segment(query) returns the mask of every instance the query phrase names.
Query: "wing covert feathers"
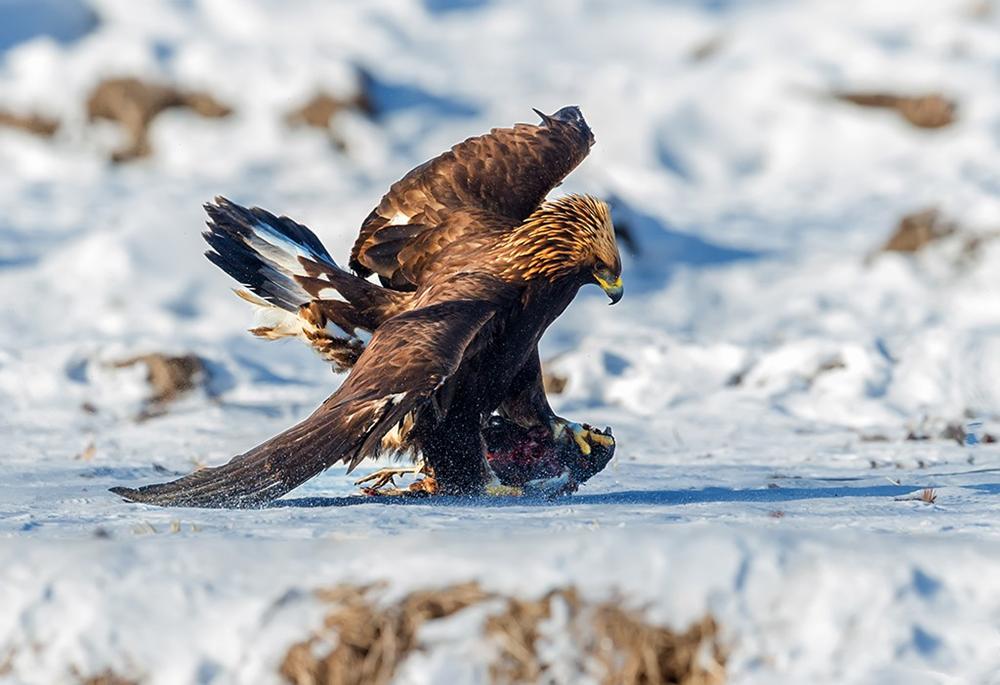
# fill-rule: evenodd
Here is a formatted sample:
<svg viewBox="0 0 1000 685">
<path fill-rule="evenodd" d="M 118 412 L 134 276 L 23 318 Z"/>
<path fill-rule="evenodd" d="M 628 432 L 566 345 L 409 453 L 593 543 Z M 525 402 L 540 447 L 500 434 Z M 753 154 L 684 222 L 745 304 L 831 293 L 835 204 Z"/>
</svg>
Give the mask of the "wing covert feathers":
<svg viewBox="0 0 1000 685">
<path fill-rule="evenodd" d="M 477 230 L 476 223 L 448 224 L 449 217 L 456 212 L 475 210 L 506 220 L 512 227 L 527 218 L 553 189 L 587 156 L 595 139 L 577 107 L 565 107 L 549 117 L 544 115 L 542 125 L 518 124 L 511 128 L 499 128 L 481 136 L 470 138 L 437 157 L 415 168 L 394 184 L 363 223 L 348 266 L 362 276 L 377 273 L 386 286 L 410 291 L 419 285 L 419 270 L 412 264 L 412 256 L 402 254 L 408 245 L 422 240 L 427 233 L 444 232 L 444 241 L 423 241 L 419 255 L 425 259 L 449 243 Z"/>
</svg>

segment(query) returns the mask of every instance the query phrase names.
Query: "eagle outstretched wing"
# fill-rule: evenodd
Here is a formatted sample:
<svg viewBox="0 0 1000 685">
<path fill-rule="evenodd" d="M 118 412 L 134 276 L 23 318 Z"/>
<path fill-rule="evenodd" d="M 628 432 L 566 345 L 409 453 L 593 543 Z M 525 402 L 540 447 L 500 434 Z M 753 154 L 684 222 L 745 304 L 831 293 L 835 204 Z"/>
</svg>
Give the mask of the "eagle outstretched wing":
<svg viewBox="0 0 1000 685">
<path fill-rule="evenodd" d="M 542 115 L 542 125 L 518 124 L 511 128 L 498 128 L 484 135 L 468 139 L 435 158 L 415 168 L 394 184 L 363 223 L 350 257 L 349 267 L 363 277 L 376 273 L 385 285 L 401 290 L 414 290 L 419 284 L 420 264 L 427 262 L 445 246 L 487 225 L 505 224 L 509 227 L 519 224 L 531 214 L 545 198 L 588 154 L 594 138 L 579 109 L 570 105 L 551 115 Z"/>
<path fill-rule="evenodd" d="M 111 490 L 130 500 L 164 506 L 222 507 L 250 508 L 262 505 L 281 496 L 336 463 L 345 461 L 351 469 L 367 456 L 378 456 L 382 437 L 410 412 L 418 410 L 434 397 L 436 389 L 460 369 L 463 359 L 475 353 L 477 346 L 471 344 L 480 335 L 489 336 L 485 329 L 502 303 L 508 288 L 492 277 L 470 274 L 447 284 L 447 292 L 461 299 L 435 298 L 432 292 L 424 306 L 391 318 L 379 327 L 343 385 L 304 421 L 221 466 L 202 469 L 171 482 L 137 488 L 115 488 Z"/>
</svg>

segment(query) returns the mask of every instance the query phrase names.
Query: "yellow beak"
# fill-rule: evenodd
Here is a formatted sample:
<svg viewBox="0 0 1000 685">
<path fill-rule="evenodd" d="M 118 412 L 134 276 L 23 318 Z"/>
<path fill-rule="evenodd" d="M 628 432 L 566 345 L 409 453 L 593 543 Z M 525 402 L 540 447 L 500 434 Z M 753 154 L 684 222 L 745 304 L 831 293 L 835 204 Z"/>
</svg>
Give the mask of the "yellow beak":
<svg viewBox="0 0 1000 685">
<path fill-rule="evenodd" d="M 604 292 L 609 296 L 612 305 L 618 302 L 623 297 L 623 284 L 621 276 L 618 276 L 613 282 L 609 282 L 600 277 L 595 275 L 597 282 Z"/>
</svg>

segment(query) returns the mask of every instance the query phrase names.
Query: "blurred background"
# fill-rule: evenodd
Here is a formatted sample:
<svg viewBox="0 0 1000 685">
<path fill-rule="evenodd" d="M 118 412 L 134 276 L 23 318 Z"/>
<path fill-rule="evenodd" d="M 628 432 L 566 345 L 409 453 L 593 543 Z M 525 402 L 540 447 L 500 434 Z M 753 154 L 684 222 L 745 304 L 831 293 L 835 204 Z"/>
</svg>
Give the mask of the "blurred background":
<svg viewBox="0 0 1000 685">
<path fill-rule="evenodd" d="M 561 412 L 622 425 L 639 455 L 678 451 L 685 435 L 768 439 L 776 428 L 854 434 L 873 440 L 983 438 L 1000 407 L 1000 260 L 1000 130 L 998 10 L 986 0 L 935 0 L 931 2 L 678 0 L 671 2 L 384 0 L 365 2 L 194 0 L 2 0 L 0 14 L 0 282 L 6 323 L 0 332 L 0 419 L 26 442 L 66 450 L 67 426 L 80 436 L 115 435 L 121 454 L 138 454 L 147 444 L 120 420 L 166 414 L 163 439 L 180 441 L 196 425 L 220 441 L 208 454 L 223 457 L 230 439 L 216 427 L 263 438 L 322 399 L 339 382 L 301 344 L 265 344 L 245 334 L 250 313 L 227 291 L 235 284 L 201 257 L 202 203 L 219 194 L 307 223 L 343 261 L 360 223 L 392 181 L 464 138 L 577 103 L 596 134 L 597 146 L 557 192 L 589 192 L 610 200 L 626 254 L 626 300 L 610 311 L 589 288 L 545 339 L 544 354 Z M 172 453 L 197 451 L 199 436 Z"/>
</svg>

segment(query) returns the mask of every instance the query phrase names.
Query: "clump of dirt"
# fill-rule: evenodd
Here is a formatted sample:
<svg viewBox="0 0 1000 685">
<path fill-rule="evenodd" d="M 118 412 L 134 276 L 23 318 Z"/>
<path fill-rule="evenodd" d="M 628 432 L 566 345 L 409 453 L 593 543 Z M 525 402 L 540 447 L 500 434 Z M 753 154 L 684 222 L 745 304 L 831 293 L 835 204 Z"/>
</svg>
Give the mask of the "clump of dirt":
<svg viewBox="0 0 1000 685">
<path fill-rule="evenodd" d="M 896 112 L 912 125 L 919 128 L 932 129 L 946 127 L 956 120 L 957 105 L 954 101 L 935 93 L 913 96 L 905 96 L 881 92 L 834 92 L 833 97 L 839 100 L 863 107 L 888 109 Z"/>
<path fill-rule="evenodd" d="M 54 119 L 43 116 L 36 113 L 28 114 L 19 114 L 4 110 L 0 110 L 0 126 L 19 129 L 30 133 L 44 137 L 51 137 L 56 133 L 60 125 L 59 121 Z"/>
<path fill-rule="evenodd" d="M 488 669 L 492 680 L 496 685 L 541 682 L 552 667 L 541 657 L 539 647 L 549 623 L 558 612 L 562 620 L 555 629 L 568 633 L 577 652 L 572 657 L 579 674 L 609 685 L 650 685 L 669 682 L 681 685 L 718 685 L 724 682 L 725 655 L 719 644 L 717 625 L 708 617 L 681 633 L 648 623 L 636 612 L 623 607 L 621 601 L 587 602 L 574 587 L 555 590 L 538 600 L 526 600 L 487 592 L 474 582 L 437 589 L 412 593 L 393 603 L 379 602 L 377 595 L 381 587 L 344 585 L 320 592 L 320 597 L 335 606 L 318 632 L 289 648 L 280 668 L 281 677 L 295 685 L 382 685 L 390 681 L 405 658 L 421 646 L 418 635 L 420 627 L 487 601 L 499 602 L 500 609 L 489 616 L 483 625 L 483 637 L 496 647 L 496 658 Z"/>
<path fill-rule="evenodd" d="M 160 415 L 165 412 L 168 405 L 186 393 L 204 384 L 207 378 L 205 365 L 201 358 L 193 354 L 174 356 L 158 353 L 150 353 L 118 361 L 113 363 L 114 368 L 125 368 L 140 364 L 147 366 L 147 380 L 151 389 L 151 395 L 147 398 L 139 418 L 144 419 Z"/>
<path fill-rule="evenodd" d="M 896 229 L 880 250 L 886 252 L 914 253 L 919 251 L 930 243 L 955 234 L 958 229 L 953 222 L 945 220 L 937 208 L 927 208 L 903 216 L 899 222 Z"/>
<path fill-rule="evenodd" d="M 229 107 L 219 102 L 207 93 L 183 90 L 173 86 L 147 82 L 128 77 L 110 79 L 100 82 L 89 96 L 87 103 L 88 116 L 90 120 L 105 119 L 119 122 L 127 131 L 128 141 L 125 146 L 113 152 L 111 158 L 115 162 L 123 162 L 147 156 L 152 152 L 148 137 L 149 128 L 153 120 L 162 112 L 171 108 L 188 108 L 205 117 L 215 118 L 227 116 L 232 112 Z"/>
</svg>

